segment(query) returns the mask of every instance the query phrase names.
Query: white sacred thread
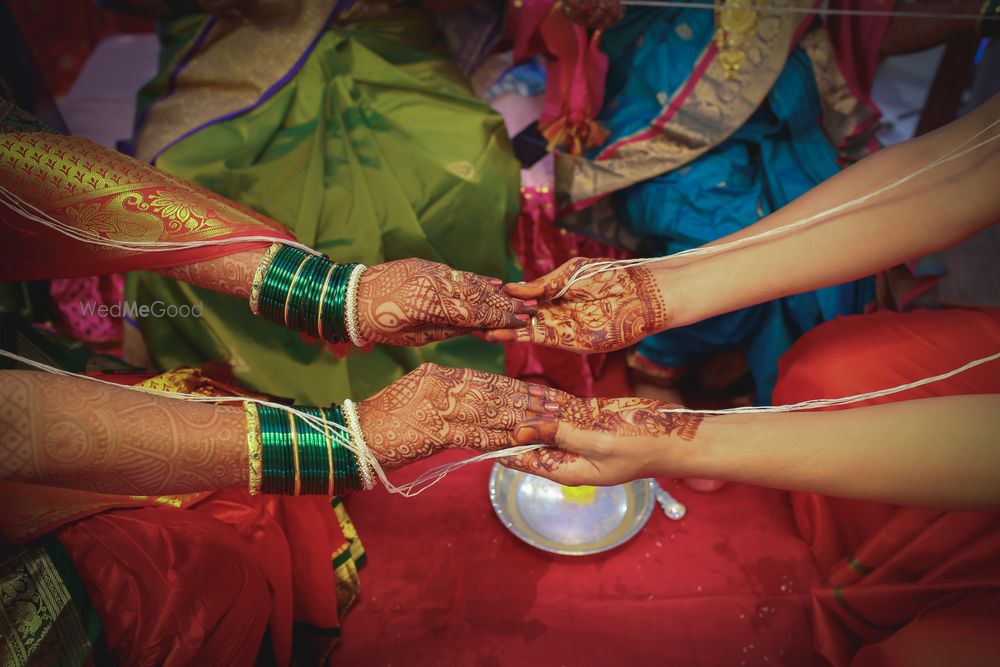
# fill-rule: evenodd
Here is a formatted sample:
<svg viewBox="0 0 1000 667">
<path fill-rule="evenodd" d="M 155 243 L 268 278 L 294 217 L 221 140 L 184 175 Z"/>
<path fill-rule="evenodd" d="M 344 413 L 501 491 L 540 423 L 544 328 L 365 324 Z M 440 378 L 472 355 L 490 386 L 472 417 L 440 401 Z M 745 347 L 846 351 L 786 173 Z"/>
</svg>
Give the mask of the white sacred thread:
<svg viewBox="0 0 1000 667">
<path fill-rule="evenodd" d="M 681 408 L 659 410 L 664 413 L 687 413 L 710 415 L 800 411 L 847 404 L 898 393 L 952 377 L 967 370 L 1000 358 L 1000 352 L 993 355 L 975 360 L 946 373 L 898 386 L 868 393 L 833 399 L 817 399 L 788 405 L 735 408 L 720 410 L 701 410 Z M 124 385 L 66 371 L 34 361 L 0 349 L 0 355 L 40 370 L 67 377 L 74 377 L 112 386 L 175 399 L 209 403 L 247 401 L 281 410 L 298 416 L 312 428 L 324 434 L 329 427 L 341 430 L 350 437 L 350 430 L 339 425 L 308 414 L 289 406 L 258 399 L 242 397 L 217 397 L 186 394 L 178 392 Z M 391 483 L 371 450 L 367 447 L 362 451 L 348 443 L 347 448 L 369 462 L 388 491 L 406 497 L 416 496 L 442 480 L 450 473 L 470 464 L 500 458 L 513 457 L 548 446 L 539 444 L 518 446 L 482 454 L 460 461 L 438 466 L 423 473 L 411 482 L 397 486 Z"/>
<path fill-rule="evenodd" d="M 999 16 L 986 16 L 979 14 L 952 14 L 941 12 L 899 12 L 883 10 L 868 10 L 836 9 L 824 7 L 773 6 L 767 5 L 751 5 L 744 7 L 726 7 L 725 11 L 752 11 L 759 14 L 771 15 L 790 14 L 810 14 L 826 16 L 893 17 L 923 19 L 994 21 L 1000 20 Z M 720 7 L 713 3 L 691 3 L 672 0 L 621 0 L 621 4 L 629 6 L 715 10 Z M 939 3 L 946 7 L 948 3 Z"/>
<path fill-rule="evenodd" d="M 322 256 L 322 253 L 296 241 L 258 235 L 241 236 L 233 238 L 200 240 L 195 242 L 147 241 L 114 240 L 105 238 L 94 232 L 78 229 L 55 218 L 25 200 L 4 186 L 0 184 L 0 202 L 26 219 L 36 222 L 75 240 L 96 245 L 142 252 L 165 252 L 193 247 L 239 244 L 253 242 L 279 243 L 300 249 L 314 256 Z M 10 226 L 15 226 L 9 221 Z"/>
<path fill-rule="evenodd" d="M 418 495 L 440 481 L 449 473 L 472 463 L 517 455 L 545 447 L 545 445 L 526 445 L 485 453 L 460 461 L 441 465 L 426 471 L 412 481 L 398 486 L 390 482 L 374 454 L 367 446 L 363 449 L 356 447 L 349 428 L 345 428 L 338 424 L 309 414 L 290 406 L 254 398 L 235 396 L 208 396 L 187 394 L 166 390 L 125 385 L 67 371 L 29 359 L 0 348 L 0 356 L 9 358 L 30 367 L 60 376 L 76 378 L 119 388 L 167 398 L 193 402 L 216 403 L 250 402 L 283 411 L 299 417 L 311 428 L 324 435 L 330 427 L 344 433 L 349 441 L 344 446 L 370 464 L 387 491 L 407 497 Z"/>
<path fill-rule="evenodd" d="M 699 410 L 682 408 L 660 409 L 661 413 L 691 413 L 707 415 L 742 414 L 772 413 L 811 410 L 860 402 L 898 393 L 950 378 L 963 372 L 992 361 L 1000 359 L 1000 353 L 987 356 L 971 361 L 960 367 L 944 373 L 887 389 L 879 390 L 840 398 L 812 399 L 793 404 L 774 406 L 753 406 L 714 410 Z"/>
<path fill-rule="evenodd" d="M 916 171 L 872 192 L 817 213 L 800 220 L 747 237 L 716 245 L 698 247 L 662 257 L 601 261 L 584 265 L 575 271 L 552 300 L 562 297 L 576 283 L 605 272 L 660 262 L 665 262 L 676 258 L 716 253 L 782 234 L 792 230 L 806 226 L 865 203 L 874 198 L 892 190 L 929 171 L 951 161 L 959 159 L 980 148 L 1000 139 L 1000 133 L 963 150 L 961 148 L 1000 123 L 999 118 L 988 126 L 940 157 Z"/>
</svg>

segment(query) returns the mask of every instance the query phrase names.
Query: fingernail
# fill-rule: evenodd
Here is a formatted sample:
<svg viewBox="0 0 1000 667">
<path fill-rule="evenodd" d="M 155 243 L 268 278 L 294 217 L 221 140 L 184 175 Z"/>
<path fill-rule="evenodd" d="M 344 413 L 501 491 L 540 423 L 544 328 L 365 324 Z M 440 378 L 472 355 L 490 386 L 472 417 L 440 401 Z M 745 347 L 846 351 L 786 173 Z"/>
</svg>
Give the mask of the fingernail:
<svg viewBox="0 0 1000 667">
<path fill-rule="evenodd" d="M 523 301 L 523 305 L 527 307 L 534 307 L 538 305 L 538 301 L 535 299 L 531 299 Z"/>
<path fill-rule="evenodd" d="M 557 403 L 550 401 L 544 402 L 544 409 L 549 412 L 558 412 L 561 410 L 561 406 Z"/>
<path fill-rule="evenodd" d="M 491 284 L 495 285 L 499 285 L 503 284 L 503 281 L 499 279 L 495 278 L 489 278 L 488 281 Z"/>
<path fill-rule="evenodd" d="M 547 392 L 546 388 L 538 386 L 529 386 L 528 391 L 529 395 L 536 397 L 541 397 L 545 396 Z"/>
<path fill-rule="evenodd" d="M 526 322 L 530 321 L 531 317 L 531 315 L 524 313 L 520 313 L 522 314 L 517 314 L 515 317 L 520 320 Z"/>
<path fill-rule="evenodd" d="M 515 433 L 515 437 L 517 442 L 530 444 L 539 439 L 538 436 L 538 431 L 532 427 L 523 426 L 518 428 Z"/>
</svg>

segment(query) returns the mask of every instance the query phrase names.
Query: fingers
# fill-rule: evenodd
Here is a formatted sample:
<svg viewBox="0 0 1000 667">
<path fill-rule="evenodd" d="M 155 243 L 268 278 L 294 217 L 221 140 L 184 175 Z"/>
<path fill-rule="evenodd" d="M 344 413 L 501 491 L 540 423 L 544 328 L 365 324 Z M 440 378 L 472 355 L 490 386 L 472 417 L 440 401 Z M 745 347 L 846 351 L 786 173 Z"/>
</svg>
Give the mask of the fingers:
<svg viewBox="0 0 1000 667">
<path fill-rule="evenodd" d="M 592 467 L 586 459 L 577 454 L 557 449 L 545 448 L 510 457 L 500 458 L 499 462 L 504 466 L 530 474 L 541 476 L 565 485 L 577 485 L 585 482 L 585 476 Z"/>
<path fill-rule="evenodd" d="M 575 258 L 565 263 L 555 270 L 546 275 L 529 282 L 511 283 L 504 286 L 503 291 L 511 296 L 522 299 L 536 299 L 540 301 L 546 301 L 554 298 L 578 269 L 590 263 L 601 260 L 582 258 Z"/>
<path fill-rule="evenodd" d="M 517 342 L 538 344 L 547 347 L 582 352 L 590 351 L 582 346 L 564 343 L 560 338 L 555 328 L 549 326 L 538 324 L 515 329 L 493 329 L 485 332 L 484 337 L 489 342 Z"/>
</svg>

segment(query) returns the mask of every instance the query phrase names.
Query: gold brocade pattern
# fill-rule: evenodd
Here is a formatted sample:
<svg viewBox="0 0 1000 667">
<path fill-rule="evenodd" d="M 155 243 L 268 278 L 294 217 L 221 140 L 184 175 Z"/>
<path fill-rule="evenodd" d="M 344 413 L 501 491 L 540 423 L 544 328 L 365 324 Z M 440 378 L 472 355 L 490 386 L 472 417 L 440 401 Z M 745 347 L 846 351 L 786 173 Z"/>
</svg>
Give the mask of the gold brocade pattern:
<svg viewBox="0 0 1000 667">
<path fill-rule="evenodd" d="M 93 664 L 90 655 L 92 646 L 71 598 L 54 563 L 44 548 L 32 546 L 21 550 L 0 562 L 0 666 L 17 667 L 30 664 L 79 665 Z"/>
<path fill-rule="evenodd" d="M 340 498 L 335 496 L 331 502 L 345 539 L 346 543 L 331 555 L 336 581 L 336 589 L 338 612 L 341 617 L 349 610 L 357 598 L 360 590 L 360 580 L 358 572 L 364 565 L 366 561 L 366 554 L 357 532 Z"/>
<path fill-rule="evenodd" d="M 811 19 L 807 14 L 774 14 L 757 15 L 751 32 L 742 33 L 740 43 L 739 76 L 730 76 L 731 63 L 727 66 L 716 52 L 717 46 L 713 41 L 695 62 L 707 65 L 686 98 L 679 100 L 679 106 L 665 122 L 655 118 L 647 128 L 614 143 L 615 148 L 594 161 L 561 153 L 556 155 L 556 189 L 558 205 L 562 208 L 603 196 L 683 166 L 719 144 L 740 128 L 759 106 L 783 69 L 793 40 L 802 22 Z M 806 7 L 811 5 L 805 0 L 775 0 L 770 4 L 776 7 L 793 6 Z"/>
<path fill-rule="evenodd" d="M 871 137 L 878 126 L 874 118 L 875 112 L 853 93 L 835 61 L 834 48 L 828 32 L 823 26 L 815 26 L 800 40 L 799 45 L 809 58 L 821 103 L 823 127 L 832 144 L 838 148 L 841 158 L 851 162 L 859 160 L 872 152 Z"/>
<path fill-rule="evenodd" d="M 82 138 L 37 132 L 2 134 L 0 140 L 0 184 L 57 220 L 80 230 L 111 240 L 192 242 L 256 231 L 265 233 L 276 228 L 275 223 L 209 192 L 114 151 Z M 121 251 L 110 247 L 107 252 Z"/>
<path fill-rule="evenodd" d="M 218 17 L 202 40 L 197 41 L 198 51 L 176 75 L 172 93 L 151 105 L 135 139 L 136 157 L 148 163 L 161 151 L 183 137 L 185 133 L 221 117 L 243 110 L 257 103 L 267 90 L 290 72 L 325 23 L 336 4 L 335 0 L 256 0 L 242 16 Z"/>
</svg>

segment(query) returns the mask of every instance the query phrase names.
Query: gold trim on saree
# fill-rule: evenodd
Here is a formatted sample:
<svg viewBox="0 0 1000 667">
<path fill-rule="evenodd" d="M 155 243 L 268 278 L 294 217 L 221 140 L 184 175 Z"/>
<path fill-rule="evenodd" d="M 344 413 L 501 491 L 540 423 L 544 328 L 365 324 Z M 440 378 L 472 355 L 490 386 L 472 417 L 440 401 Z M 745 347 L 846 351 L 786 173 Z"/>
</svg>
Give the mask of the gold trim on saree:
<svg viewBox="0 0 1000 667">
<path fill-rule="evenodd" d="M 871 139 L 878 126 L 875 112 L 853 93 L 836 62 L 834 48 L 826 27 L 820 25 L 812 28 L 799 42 L 799 46 L 809 58 L 821 105 L 823 127 L 828 138 L 837 149 L 841 158 L 851 162 L 859 160 L 872 152 Z"/>
<path fill-rule="evenodd" d="M 0 134 L 0 183 L 26 201 L 67 226 L 104 239 L 131 242 L 194 242 L 244 234 L 273 235 L 274 230 L 284 230 L 279 225 L 245 208 L 146 164 L 83 138 L 38 132 Z M 112 256 L 134 251 L 99 245 L 99 251 Z"/>
<path fill-rule="evenodd" d="M 71 597 L 53 561 L 44 548 L 31 545 L 0 561 L 0 665 L 16 667 L 44 662 L 50 664 L 82 665 L 91 664 L 92 645 Z"/>
<path fill-rule="evenodd" d="M 611 144 L 616 148 L 595 161 L 560 153 L 556 157 L 556 191 L 559 208 L 572 206 L 603 196 L 678 168 L 696 159 L 725 140 L 744 124 L 762 103 L 783 69 L 795 37 L 802 23 L 811 19 L 810 15 L 797 14 L 761 13 L 753 22 L 753 32 L 741 33 L 738 76 L 731 76 L 732 62 L 727 66 L 718 55 L 718 46 L 713 40 L 699 56 L 695 69 L 704 67 L 704 71 L 693 84 L 685 83 L 664 105 L 664 115 L 671 109 L 672 115 L 660 126 L 655 118 L 646 128 Z M 814 3 L 804 0 L 773 0 L 774 7 L 794 6 L 809 7 Z"/>
<path fill-rule="evenodd" d="M 242 17 L 218 17 L 205 36 L 194 43 L 199 49 L 175 76 L 172 92 L 151 105 L 135 139 L 136 157 L 146 163 L 193 129 L 255 105 L 269 89 L 289 73 L 322 29 L 336 4 L 336 0 L 256 0 Z"/>
</svg>

